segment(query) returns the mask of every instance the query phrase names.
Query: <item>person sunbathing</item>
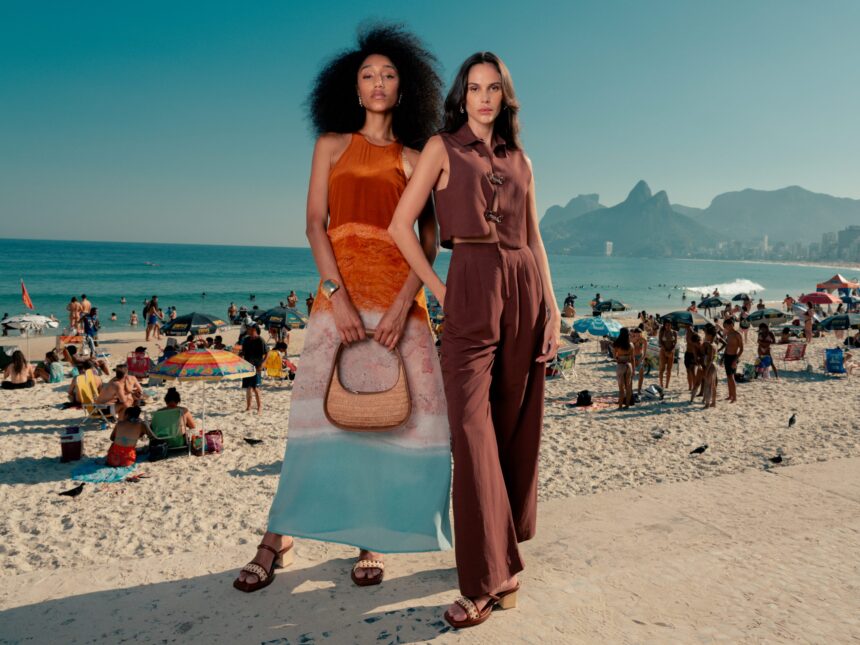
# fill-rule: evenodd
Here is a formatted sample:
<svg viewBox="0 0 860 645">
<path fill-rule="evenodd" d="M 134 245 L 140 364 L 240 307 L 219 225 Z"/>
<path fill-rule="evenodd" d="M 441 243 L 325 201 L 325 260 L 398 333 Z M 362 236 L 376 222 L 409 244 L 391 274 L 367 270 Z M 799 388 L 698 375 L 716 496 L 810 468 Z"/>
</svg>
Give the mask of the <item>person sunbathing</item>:
<svg viewBox="0 0 860 645">
<path fill-rule="evenodd" d="M 2 389 L 9 390 L 29 388 L 33 387 L 35 383 L 34 378 L 34 370 L 20 350 L 15 350 L 12 355 L 12 362 L 4 368 L 3 380 L 1 385 Z"/>
<path fill-rule="evenodd" d="M 128 374 L 127 365 L 116 365 L 115 370 L 115 377 L 103 386 L 96 400 L 97 404 L 114 405 L 119 419 L 124 419 L 127 409 L 138 405 L 144 397 L 141 385 L 135 377 Z"/>
<path fill-rule="evenodd" d="M 139 439 L 144 436 L 155 439 L 154 435 L 146 422 L 140 419 L 141 409 L 136 406 L 130 406 L 125 410 L 126 418 L 118 421 L 110 436 L 112 443 L 107 454 L 106 462 L 109 467 L 126 467 L 134 464 L 136 460 L 136 446 Z"/>
</svg>

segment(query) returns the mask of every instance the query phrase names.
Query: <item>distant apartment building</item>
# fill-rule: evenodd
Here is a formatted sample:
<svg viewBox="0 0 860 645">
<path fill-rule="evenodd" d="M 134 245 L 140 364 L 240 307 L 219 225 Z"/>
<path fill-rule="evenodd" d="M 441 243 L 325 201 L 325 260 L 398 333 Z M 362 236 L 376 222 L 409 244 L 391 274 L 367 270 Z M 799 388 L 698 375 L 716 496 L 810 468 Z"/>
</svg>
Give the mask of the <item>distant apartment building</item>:
<svg viewBox="0 0 860 645">
<path fill-rule="evenodd" d="M 845 259 L 852 260 L 856 259 L 857 255 L 858 242 L 860 242 L 860 226 L 850 226 L 845 229 L 841 230 L 837 233 L 837 241 L 839 257 Z"/>
<path fill-rule="evenodd" d="M 610 256 L 612 255 L 613 251 L 613 242 L 611 241 L 606 241 L 605 244 L 605 256 L 609 257 Z"/>
<path fill-rule="evenodd" d="M 768 235 L 765 234 L 763 237 L 762 244 L 762 251 L 764 255 L 768 255 L 767 254 L 769 250 L 769 242 Z"/>
</svg>

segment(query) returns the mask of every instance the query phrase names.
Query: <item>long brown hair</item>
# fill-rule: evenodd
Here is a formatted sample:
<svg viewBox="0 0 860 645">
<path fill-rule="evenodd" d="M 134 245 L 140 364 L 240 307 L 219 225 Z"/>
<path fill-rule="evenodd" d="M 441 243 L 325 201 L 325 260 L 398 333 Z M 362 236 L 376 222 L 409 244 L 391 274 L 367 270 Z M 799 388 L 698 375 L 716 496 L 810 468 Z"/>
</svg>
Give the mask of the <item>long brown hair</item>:
<svg viewBox="0 0 860 645">
<path fill-rule="evenodd" d="M 12 353 L 12 362 L 14 371 L 16 375 L 20 374 L 25 371 L 27 365 L 27 361 L 22 351 L 17 350 Z"/>
<path fill-rule="evenodd" d="M 521 150 L 522 146 L 519 136 L 520 128 L 518 118 L 520 106 L 515 93 L 512 78 L 508 69 L 502 60 L 493 52 L 477 52 L 466 59 L 459 69 L 445 100 L 445 121 L 441 132 L 455 133 L 467 120 L 467 114 L 460 109 L 464 107 L 470 69 L 477 64 L 488 63 L 494 65 L 500 74 L 503 95 L 502 108 L 494 123 L 494 131 L 506 141 L 508 148 Z"/>
</svg>

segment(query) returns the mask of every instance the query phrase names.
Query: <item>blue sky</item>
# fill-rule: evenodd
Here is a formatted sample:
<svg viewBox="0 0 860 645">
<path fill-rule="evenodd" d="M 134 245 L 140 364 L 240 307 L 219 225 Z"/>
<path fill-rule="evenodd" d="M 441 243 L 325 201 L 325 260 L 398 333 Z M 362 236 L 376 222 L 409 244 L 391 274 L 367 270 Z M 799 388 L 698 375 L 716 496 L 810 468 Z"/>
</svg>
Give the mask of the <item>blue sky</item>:
<svg viewBox="0 0 860 645">
<path fill-rule="evenodd" d="M 666 189 L 672 202 L 704 207 L 717 193 L 749 187 L 772 189 L 794 184 L 819 192 L 860 199 L 860 43 L 860 2 L 749 1 L 437 2 L 137 2 L 6 2 L 0 7 L 0 237 L 289 245 L 304 246 L 304 209 L 312 141 L 302 107 L 310 84 L 324 59 L 353 43 L 357 25 L 372 18 L 406 23 L 437 52 L 447 84 L 461 61 L 475 50 L 490 49 L 502 55 L 511 70 L 522 106 L 523 140 L 535 166 L 540 211 L 585 192 L 598 192 L 604 205 L 620 202 L 638 179 L 646 179 L 654 191 Z"/>
</svg>

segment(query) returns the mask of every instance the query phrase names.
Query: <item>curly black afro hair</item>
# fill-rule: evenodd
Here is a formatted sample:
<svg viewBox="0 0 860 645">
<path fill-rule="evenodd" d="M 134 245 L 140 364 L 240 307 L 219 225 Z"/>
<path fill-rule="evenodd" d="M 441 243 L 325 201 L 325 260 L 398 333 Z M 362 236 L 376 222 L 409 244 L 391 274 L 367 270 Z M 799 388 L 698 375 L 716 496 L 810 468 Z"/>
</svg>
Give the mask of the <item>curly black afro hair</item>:
<svg viewBox="0 0 860 645">
<path fill-rule="evenodd" d="M 393 111 L 393 131 L 398 140 L 406 146 L 421 149 L 428 138 L 436 132 L 441 122 L 442 82 L 437 70 L 438 61 L 416 36 L 400 25 L 375 25 L 359 30 L 357 48 L 341 52 L 327 63 L 316 78 L 307 102 L 309 117 L 316 135 L 329 132 L 350 133 L 360 130 L 365 122 L 366 111 L 358 104 L 356 86 L 359 67 L 369 55 L 376 54 L 388 57 L 399 72 L 402 98 L 399 106 Z"/>
</svg>

